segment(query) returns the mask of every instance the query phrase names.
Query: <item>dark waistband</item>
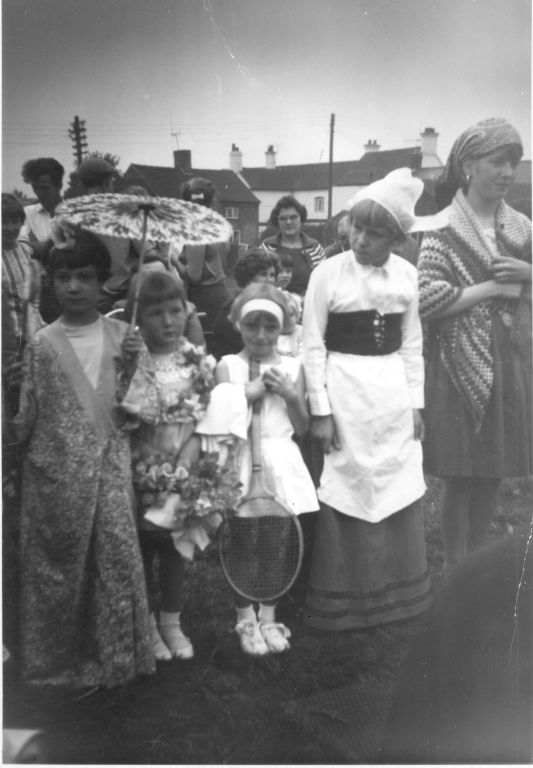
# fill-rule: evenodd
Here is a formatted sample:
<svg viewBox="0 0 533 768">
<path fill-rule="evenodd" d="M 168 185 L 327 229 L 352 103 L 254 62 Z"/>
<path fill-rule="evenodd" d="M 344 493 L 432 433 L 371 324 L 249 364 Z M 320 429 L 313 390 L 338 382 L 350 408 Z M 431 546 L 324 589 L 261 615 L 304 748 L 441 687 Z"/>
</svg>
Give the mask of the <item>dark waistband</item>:
<svg viewBox="0 0 533 768">
<path fill-rule="evenodd" d="M 359 355 L 385 355 L 396 351 L 401 347 L 402 341 L 401 321 L 403 313 L 393 313 L 382 315 L 375 310 L 334 313 L 329 315 L 325 336 L 326 350 Z"/>
</svg>

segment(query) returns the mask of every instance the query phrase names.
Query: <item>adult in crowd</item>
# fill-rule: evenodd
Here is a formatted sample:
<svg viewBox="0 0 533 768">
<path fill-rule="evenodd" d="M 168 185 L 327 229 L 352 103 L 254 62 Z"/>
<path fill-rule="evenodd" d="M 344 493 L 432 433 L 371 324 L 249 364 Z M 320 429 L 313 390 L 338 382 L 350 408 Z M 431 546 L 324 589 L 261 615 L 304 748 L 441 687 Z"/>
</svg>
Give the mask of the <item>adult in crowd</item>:
<svg viewBox="0 0 533 768">
<path fill-rule="evenodd" d="M 516 130 L 503 118 L 490 118 L 470 127 L 455 141 L 443 173 L 438 197 L 445 203 L 453 196 L 448 212 L 449 226 L 424 236 L 419 262 L 420 312 L 423 320 L 428 321 L 427 346 L 425 471 L 445 480 L 441 514 L 446 566 L 452 566 L 484 541 L 496 506 L 498 488 L 503 477 L 528 475 L 533 472 L 531 421 L 531 222 L 503 202 L 522 154 L 522 142 Z"/>
<path fill-rule="evenodd" d="M 280 269 L 280 262 L 277 255 L 257 247 L 252 248 L 243 255 L 239 257 L 235 265 L 234 276 L 239 290 L 254 282 L 267 282 L 275 285 Z M 231 354 L 238 354 L 243 348 L 243 342 L 240 332 L 229 318 L 229 314 L 232 308 L 235 297 L 228 299 L 220 308 L 214 320 L 214 327 L 212 353 L 218 360 L 224 355 Z"/>
<path fill-rule="evenodd" d="M 62 200 L 61 192 L 63 184 L 64 168 L 58 161 L 53 158 L 43 157 L 29 160 L 23 165 L 22 172 L 23 180 L 31 186 L 39 202 L 24 207 L 25 221 L 20 232 L 19 239 L 29 244 L 35 259 L 45 266 L 48 253 L 53 245 L 51 238 L 51 228 L 56 208 Z M 53 291 L 43 270 L 40 308 L 43 319 L 47 322 L 51 322 L 59 316 L 60 309 Z"/>
<path fill-rule="evenodd" d="M 293 260 L 293 274 L 291 282 L 287 287 L 287 291 L 301 295 L 305 294 L 311 273 L 314 268 L 324 257 L 324 252 L 319 242 L 305 234 L 301 228 L 307 217 L 307 209 L 291 195 L 286 195 L 279 199 L 270 214 L 270 223 L 278 229 L 278 234 L 263 240 L 262 245 L 265 249 L 276 254 L 289 253 Z"/>
<path fill-rule="evenodd" d="M 28 241 L 36 259 L 41 261 L 52 245 L 50 237 L 51 224 L 57 206 L 62 200 L 61 192 L 63 183 L 64 168 L 55 158 L 38 158 L 27 161 L 23 166 L 22 171 L 23 180 L 30 184 L 38 202 L 25 207 L 25 221 L 19 236 L 22 241 Z"/>
<path fill-rule="evenodd" d="M 350 250 L 349 233 L 350 228 L 349 219 L 349 215 L 347 212 L 338 220 L 336 228 L 336 240 L 324 249 L 324 257 L 328 258 L 339 253 Z"/>
<path fill-rule="evenodd" d="M 12 419 L 18 411 L 20 386 L 22 375 L 22 355 L 26 342 L 43 324 L 39 314 L 40 282 L 41 273 L 39 264 L 32 256 L 32 251 L 28 243 L 19 241 L 18 237 L 25 220 L 24 208 L 14 195 L 2 193 L 2 218 L 2 328 L 2 554 L 3 598 L 3 636 L 5 645 L 15 654 L 18 644 L 17 620 L 19 564 L 18 554 L 20 522 L 18 504 L 20 481 L 21 450 L 12 429 Z"/>
<path fill-rule="evenodd" d="M 98 234 L 98 239 L 104 244 L 111 257 L 111 275 L 101 287 L 98 300 L 97 307 L 100 312 L 105 314 L 112 310 L 117 302 L 126 299 L 131 275 L 131 270 L 129 265 L 131 241 L 127 239 L 115 238 Z M 89 156 L 82 161 L 77 170 L 86 195 L 113 193 L 114 181 L 117 175 L 117 170 L 113 165 L 103 158 L 95 156 Z"/>
<path fill-rule="evenodd" d="M 189 301 L 193 302 L 200 313 L 205 313 L 203 325 L 205 331 L 208 351 L 212 352 L 214 321 L 222 306 L 231 298 L 225 282 L 225 271 L 229 249 L 229 242 L 221 242 L 207 245 L 189 244 L 184 247 L 179 259 L 184 266 L 182 276 L 185 282 Z M 200 177 L 195 177 L 184 184 L 182 191 L 182 199 L 210 208 L 214 207 L 216 190 L 212 182 Z"/>
<path fill-rule="evenodd" d="M 97 156 L 89 156 L 82 161 L 78 167 L 78 174 L 84 189 L 85 194 L 91 194 L 112 193 L 114 186 L 114 180 L 117 174 L 116 168 L 105 159 Z"/>
</svg>

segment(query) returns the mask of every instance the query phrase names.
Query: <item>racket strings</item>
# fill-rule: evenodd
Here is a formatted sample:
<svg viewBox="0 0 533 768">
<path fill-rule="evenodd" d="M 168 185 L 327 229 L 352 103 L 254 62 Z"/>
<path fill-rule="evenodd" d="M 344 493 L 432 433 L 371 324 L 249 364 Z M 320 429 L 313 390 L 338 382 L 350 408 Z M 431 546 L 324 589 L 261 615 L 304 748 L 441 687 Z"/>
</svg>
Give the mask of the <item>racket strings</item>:
<svg viewBox="0 0 533 768">
<path fill-rule="evenodd" d="M 220 551 L 222 564 L 226 576 L 231 585 L 238 593 L 254 601 L 266 601 L 275 599 L 289 589 L 298 575 L 302 553 L 302 534 L 297 518 L 285 512 L 283 516 L 270 515 L 253 518 L 235 517 L 228 521 L 221 531 Z"/>
</svg>

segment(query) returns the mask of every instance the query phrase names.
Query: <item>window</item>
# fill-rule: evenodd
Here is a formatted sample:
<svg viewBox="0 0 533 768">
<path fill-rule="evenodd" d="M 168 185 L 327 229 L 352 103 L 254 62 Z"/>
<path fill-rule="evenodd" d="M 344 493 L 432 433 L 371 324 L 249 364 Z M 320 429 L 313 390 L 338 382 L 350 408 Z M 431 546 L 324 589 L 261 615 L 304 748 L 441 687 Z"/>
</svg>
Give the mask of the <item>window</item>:
<svg viewBox="0 0 533 768">
<path fill-rule="evenodd" d="M 241 234 L 240 230 L 234 230 L 233 233 L 233 241 L 234 243 L 239 244 L 241 241 Z"/>
<path fill-rule="evenodd" d="M 232 219 L 234 220 L 239 218 L 239 208 L 235 207 L 226 207 L 225 210 L 225 218 L 230 220 Z"/>
<path fill-rule="evenodd" d="M 324 210 L 324 203 L 325 201 L 324 197 L 320 196 L 321 197 L 315 197 L 314 200 L 314 212 L 323 212 Z"/>
</svg>

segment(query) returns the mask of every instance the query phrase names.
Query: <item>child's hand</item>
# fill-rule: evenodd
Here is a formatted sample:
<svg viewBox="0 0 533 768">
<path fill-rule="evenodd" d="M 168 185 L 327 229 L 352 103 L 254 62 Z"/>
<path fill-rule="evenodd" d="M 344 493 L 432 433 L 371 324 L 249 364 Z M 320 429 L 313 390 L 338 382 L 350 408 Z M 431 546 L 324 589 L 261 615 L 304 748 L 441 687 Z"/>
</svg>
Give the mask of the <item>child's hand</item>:
<svg viewBox="0 0 533 768">
<path fill-rule="evenodd" d="M 135 330 L 128 330 L 123 339 L 121 347 L 123 356 L 126 362 L 132 362 L 136 361 L 137 357 L 143 346 L 143 341 L 138 328 L 133 329 Z"/>
<path fill-rule="evenodd" d="M 412 410 L 413 415 L 414 439 L 417 440 L 423 441 L 425 436 L 425 426 L 422 418 L 421 411 L 417 409 Z"/>
<path fill-rule="evenodd" d="M 246 397 L 249 403 L 252 403 L 259 399 L 263 397 L 267 391 L 264 382 L 261 376 L 246 383 L 245 390 Z"/>
<path fill-rule="evenodd" d="M 262 377 L 266 390 L 280 395 L 285 401 L 291 401 L 297 397 L 296 389 L 292 380 L 289 375 L 274 367 L 272 367 L 265 372 Z"/>
<path fill-rule="evenodd" d="M 311 423 L 311 433 L 321 444 L 324 454 L 331 453 L 331 450 L 340 450 L 341 446 L 339 439 L 337 435 L 334 421 L 332 415 L 326 415 L 324 416 L 313 416 Z"/>
<path fill-rule="evenodd" d="M 126 375 L 129 377 L 133 376 L 136 368 L 138 355 L 143 346 L 143 341 L 138 329 L 137 327 L 133 330 L 128 330 L 122 341 L 121 348 Z"/>
</svg>

